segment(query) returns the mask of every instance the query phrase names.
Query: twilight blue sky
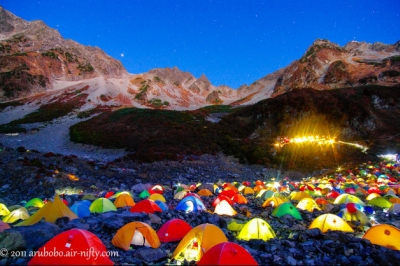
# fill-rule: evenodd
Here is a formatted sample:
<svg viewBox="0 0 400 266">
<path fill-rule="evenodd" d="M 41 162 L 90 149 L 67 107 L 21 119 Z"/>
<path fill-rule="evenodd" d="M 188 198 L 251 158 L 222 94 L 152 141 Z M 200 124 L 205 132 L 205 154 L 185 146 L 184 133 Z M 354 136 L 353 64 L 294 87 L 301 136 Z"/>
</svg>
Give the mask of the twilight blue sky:
<svg viewBox="0 0 400 266">
<path fill-rule="evenodd" d="M 191 72 L 197 78 L 204 73 L 214 85 L 226 85 L 236 88 L 243 84 L 249 84 L 264 76 L 288 65 L 293 61 L 300 58 L 316 38 L 327 39 L 342 46 L 351 40 L 392 44 L 400 40 L 400 0 L 394 0 L 289 0 L 247 0 L 96 0 L 0 0 L 0 5 L 25 20 L 42 20 L 49 26 L 58 30 L 64 38 L 71 39 L 85 45 L 98 46 L 111 56 L 121 61 L 129 73 L 144 73 L 153 68 L 176 67 L 182 70 Z"/>
</svg>

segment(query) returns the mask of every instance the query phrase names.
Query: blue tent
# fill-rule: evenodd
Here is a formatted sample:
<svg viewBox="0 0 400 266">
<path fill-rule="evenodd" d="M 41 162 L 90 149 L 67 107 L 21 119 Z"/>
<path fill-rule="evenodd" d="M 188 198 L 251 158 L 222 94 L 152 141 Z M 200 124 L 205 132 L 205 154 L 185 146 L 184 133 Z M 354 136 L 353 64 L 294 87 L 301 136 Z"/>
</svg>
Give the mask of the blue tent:
<svg viewBox="0 0 400 266">
<path fill-rule="evenodd" d="M 182 210 L 188 212 L 197 212 L 206 210 L 206 208 L 201 200 L 194 196 L 190 196 L 183 198 L 178 204 L 175 209 L 178 210 Z"/>
<path fill-rule="evenodd" d="M 75 213 L 79 218 L 89 217 L 91 214 L 89 207 L 90 206 L 86 206 L 88 205 L 82 202 L 77 202 L 70 207 L 71 211 Z"/>
<path fill-rule="evenodd" d="M 87 200 L 81 200 L 83 201 L 79 201 L 78 203 L 82 203 L 88 206 L 89 208 L 91 204 L 91 201 Z"/>
<path fill-rule="evenodd" d="M 168 205 L 164 202 L 159 200 L 155 200 L 155 202 L 162 210 L 163 211 L 167 211 L 168 209 Z"/>
</svg>

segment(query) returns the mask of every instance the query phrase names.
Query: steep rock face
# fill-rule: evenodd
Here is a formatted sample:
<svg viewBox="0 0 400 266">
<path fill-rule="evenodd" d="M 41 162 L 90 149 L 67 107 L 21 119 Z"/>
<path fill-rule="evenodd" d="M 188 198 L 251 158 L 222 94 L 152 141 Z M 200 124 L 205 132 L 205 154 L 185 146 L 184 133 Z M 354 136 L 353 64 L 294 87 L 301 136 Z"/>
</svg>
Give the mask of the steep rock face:
<svg viewBox="0 0 400 266">
<path fill-rule="evenodd" d="M 219 92 L 216 90 L 212 92 L 207 96 L 206 101 L 207 103 L 214 104 L 222 104 L 223 102 L 219 97 Z"/>
<path fill-rule="evenodd" d="M 274 97 L 297 88 L 311 88 L 319 90 L 327 90 L 336 88 L 351 87 L 372 84 L 384 86 L 394 86 L 400 82 L 400 75 L 398 74 L 400 70 L 399 62 L 400 56 L 400 42 L 390 45 L 379 43 L 370 44 L 363 42 L 351 42 L 342 47 L 329 41 L 318 39 L 308 48 L 303 57 L 288 66 L 257 81 L 250 86 L 238 89 L 240 92 L 251 91 L 255 94 L 254 98 L 262 98 L 259 95 Z M 254 84 L 260 83 L 269 79 L 271 82 L 261 88 L 254 89 Z M 271 83 L 274 83 L 273 88 L 271 88 Z"/>
<path fill-rule="evenodd" d="M 58 31 L 50 28 L 41 21 L 26 22 L 0 7 L 0 89 L 0 100 L 6 100 L 20 97 L 24 97 L 51 89 L 54 81 L 59 80 L 74 81 L 103 76 L 107 78 L 120 78 L 127 73 L 120 62 L 108 56 L 100 49 L 96 47 L 86 47 L 71 40 L 64 40 L 61 36 Z"/>
</svg>

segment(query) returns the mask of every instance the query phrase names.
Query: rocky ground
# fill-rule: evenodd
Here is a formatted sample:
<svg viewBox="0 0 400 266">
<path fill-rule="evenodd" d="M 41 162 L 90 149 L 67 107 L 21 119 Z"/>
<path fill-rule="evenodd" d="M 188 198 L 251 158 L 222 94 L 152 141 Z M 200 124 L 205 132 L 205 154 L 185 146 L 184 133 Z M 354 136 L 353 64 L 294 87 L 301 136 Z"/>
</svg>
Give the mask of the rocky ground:
<svg viewBox="0 0 400 266">
<path fill-rule="evenodd" d="M 232 206 L 239 213 L 234 218 L 213 214 L 212 202 L 215 197 L 202 197 L 208 211 L 199 213 L 186 213 L 174 210 L 179 200 L 173 199 L 173 192 L 170 188 L 178 183 L 189 184 L 201 182 L 221 182 L 268 180 L 288 177 L 293 180 L 300 180 L 304 177 L 322 175 L 323 171 L 306 175 L 296 172 L 286 172 L 257 165 L 243 165 L 238 163 L 236 159 L 219 154 L 215 156 L 208 155 L 196 156 L 190 155 L 182 156 L 181 161 L 164 161 L 152 163 L 136 163 L 126 158 L 124 151 L 105 150 L 90 146 L 71 143 L 61 125 L 56 123 L 36 131 L 32 130 L 25 134 L 14 136 L 0 136 L 0 202 L 8 206 L 16 205 L 35 197 L 43 199 L 52 198 L 55 193 L 64 194 L 70 206 L 88 193 L 93 193 L 99 197 L 111 190 L 127 190 L 132 192 L 135 202 L 140 201 L 138 193 L 154 184 L 161 184 L 167 187 L 164 195 L 170 208 L 167 212 L 152 214 L 136 214 L 129 212 L 129 208 L 102 214 L 93 214 L 87 218 L 71 220 L 61 218 L 55 223 L 40 222 L 32 226 L 14 227 L 0 234 L 0 248 L 18 251 L 35 251 L 60 232 L 73 228 L 80 228 L 88 230 L 97 235 L 109 250 L 118 252 L 118 256 L 112 256 L 111 260 L 118 264 L 151 265 L 161 265 L 173 263 L 171 256 L 178 243 L 164 243 L 157 249 L 135 246 L 126 252 L 113 246 L 110 241 L 120 227 L 132 221 L 141 221 L 150 224 L 156 232 L 168 219 L 179 218 L 185 220 L 193 227 L 205 223 L 210 223 L 219 226 L 230 241 L 235 242 L 248 250 L 260 265 L 270 264 L 285 265 L 378 265 L 397 264 L 400 258 L 400 252 L 374 245 L 360 238 L 371 224 L 357 229 L 355 233 L 330 232 L 323 235 L 319 229 L 306 230 L 311 222 L 324 212 L 320 211 L 311 212 L 301 211 L 304 220 L 299 221 L 289 216 L 278 218 L 271 216 L 272 207 L 261 208 L 262 201 L 248 195 L 249 204 Z M 236 239 L 237 232 L 227 230 L 227 225 L 234 219 L 240 222 L 245 222 L 255 217 L 266 219 L 278 237 L 267 242 L 259 240 L 241 241 Z M 375 217 L 378 223 L 387 223 L 400 228 L 399 216 L 387 214 L 377 207 Z M 24 265 L 29 261 L 30 257 L 3 257 L 0 264 L 13 265 Z M 345 206 L 336 206 L 329 212 L 336 213 Z M 71 173 L 80 179 L 76 182 L 70 179 Z M 194 262 L 184 262 L 189 265 Z"/>
</svg>

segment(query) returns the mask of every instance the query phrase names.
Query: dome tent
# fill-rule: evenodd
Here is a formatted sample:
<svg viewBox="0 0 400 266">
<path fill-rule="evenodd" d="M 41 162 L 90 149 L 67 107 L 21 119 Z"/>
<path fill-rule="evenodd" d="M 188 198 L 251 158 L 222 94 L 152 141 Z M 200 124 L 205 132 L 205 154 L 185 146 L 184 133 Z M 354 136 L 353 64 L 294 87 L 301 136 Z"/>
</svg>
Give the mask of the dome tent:
<svg viewBox="0 0 400 266">
<path fill-rule="evenodd" d="M 253 218 L 253 219 L 246 223 L 241 230 L 237 237 L 240 240 L 246 240 L 248 241 L 252 239 L 260 239 L 266 241 L 267 241 L 272 238 L 275 238 L 276 236 L 274 231 L 268 223 L 262 219 L 258 218 Z"/>
<path fill-rule="evenodd" d="M 272 216 L 276 217 L 280 217 L 285 215 L 289 215 L 293 217 L 298 220 L 302 220 L 301 214 L 293 204 L 289 202 L 286 202 L 281 204 L 277 207 L 276 207 L 272 213 Z"/>
<path fill-rule="evenodd" d="M 117 210 L 115 206 L 109 199 L 105 198 L 99 198 L 92 202 L 92 203 L 89 208 L 92 213 L 102 213 L 110 211 L 117 211 Z"/>
<path fill-rule="evenodd" d="M 161 242 L 165 243 L 166 242 L 171 242 L 180 241 L 192 228 L 188 223 L 183 220 L 179 219 L 171 219 L 162 225 L 160 229 L 158 230 L 157 234 Z"/>
<path fill-rule="evenodd" d="M 130 211 L 131 212 L 135 213 L 136 212 L 143 212 L 147 213 L 162 212 L 162 210 L 154 201 L 147 199 L 140 201 L 131 208 Z"/>
<path fill-rule="evenodd" d="M 225 235 L 221 229 L 215 225 L 206 223 L 207 224 L 201 224 L 197 226 L 188 232 L 180 242 L 177 247 L 173 253 L 172 258 L 177 259 L 182 257 L 188 260 L 193 260 L 197 261 L 211 248 L 217 244 L 228 241 Z"/>
<path fill-rule="evenodd" d="M 131 244 L 136 245 L 140 245 L 154 248 L 158 248 L 161 244 L 157 234 L 152 227 L 142 222 L 132 222 L 125 225 L 119 229 L 115 235 L 112 240 L 112 244 L 115 246 L 128 251 Z"/>
<path fill-rule="evenodd" d="M 96 265 L 94 264 L 103 265 L 115 265 L 109 258 L 107 254 L 106 256 L 107 249 L 98 237 L 89 231 L 81 229 L 72 229 L 63 232 L 57 235 L 47 242 L 44 246 L 40 248 L 38 253 L 29 261 L 28 265 Z M 54 250 L 64 254 L 71 254 L 68 252 L 72 252 L 76 251 L 73 256 L 44 256 L 41 254 L 45 254 L 45 251 L 54 251 Z M 88 253 L 92 250 L 99 254 L 104 254 L 101 256 L 89 256 Z"/>
<path fill-rule="evenodd" d="M 196 265 L 259 265 L 252 256 L 246 249 L 235 243 L 229 242 L 224 242 L 214 246 L 204 254 L 204 255 Z"/>
<path fill-rule="evenodd" d="M 88 205 L 82 202 L 75 202 L 70 208 L 72 212 L 76 214 L 79 218 L 89 217 L 91 214 L 89 207 L 90 206 L 86 206 Z"/>
<path fill-rule="evenodd" d="M 24 206 L 25 208 L 34 207 L 40 208 L 44 206 L 44 202 L 39 198 L 33 198 L 27 202 Z"/>
<path fill-rule="evenodd" d="M 397 228 L 393 226 L 386 224 L 380 224 L 372 227 L 364 234 L 363 239 L 367 239 L 373 244 L 383 246 L 392 249 L 396 250 L 400 250 L 400 230 Z"/>
<path fill-rule="evenodd" d="M 216 205 L 214 213 L 220 215 L 235 216 L 237 213 L 227 201 L 223 200 Z"/>
<path fill-rule="evenodd" d="M 175 209 L 178 210 L 182 210 L 188 212 L 197 212 L 206 210 L 206 208 L 203 203 L 199 198 L 193 196 L 189 196 L 184 198 L 178 203 L 178 204 Z"/>
<path fill-rule="evenodd" d="M 117 208 L 129 207 L 133 207 L 135 204 L 135 203 L 131 195 L 123 193 L 117 196 L 114 202 L 114 206 Z"/>
<path fill-rule="evenodd" d="M 347 224 L 348 223 L 338 216 L 333 214 L 323 214 L 314 219 L 310 226 L 309 225 L 309 229 L 318 228 L 324 233 L 325 233 L 329 230 L 335 231 L 349 232 L 353 232 L 353 229 Z"/>
</svg>

